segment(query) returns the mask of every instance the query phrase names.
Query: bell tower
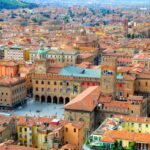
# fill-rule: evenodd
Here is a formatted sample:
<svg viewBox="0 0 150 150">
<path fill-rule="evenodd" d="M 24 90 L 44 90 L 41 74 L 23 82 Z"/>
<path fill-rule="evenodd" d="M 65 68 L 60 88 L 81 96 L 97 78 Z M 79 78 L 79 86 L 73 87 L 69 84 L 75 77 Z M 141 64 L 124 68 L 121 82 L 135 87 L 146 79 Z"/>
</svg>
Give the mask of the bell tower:
<svg viewBox="0 0 150 150">
<path fill-rule="evenodd" d="M 35 73 L 40 74 L 46 74 L 49 66 L 49 61 L 50 60 L 46 59 L 46 52 L 42 43 L 41 45 L 40 43 L 41 47 L 38 51 L 37 56 L 35 60 Z"/>
<path fill-rule="evenodd" d="M 104 95 L 115 97 L 116 87 L 116 78 L 117 64 L 116 57 L 107 55 L 103 56 L 102 55 L 102 59 L 101 74 L 101 94 Z"/>
</svg>

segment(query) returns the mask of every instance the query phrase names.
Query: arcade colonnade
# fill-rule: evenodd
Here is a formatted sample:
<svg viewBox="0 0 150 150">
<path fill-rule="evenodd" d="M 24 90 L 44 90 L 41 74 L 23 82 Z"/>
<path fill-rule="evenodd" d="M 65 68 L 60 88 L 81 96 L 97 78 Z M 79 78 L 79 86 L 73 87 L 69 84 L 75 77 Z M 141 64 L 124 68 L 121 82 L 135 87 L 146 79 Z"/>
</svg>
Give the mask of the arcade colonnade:
<svg viewBox="0 0 150 150">
<path fill-rule="evenodd" d="M 43 96 L 35 95 L 34 99 L 36 102 L 49 103 L 62 104 L 67 104 L 70 100 L 70 98 L 68 97 L 63 98 L 65 97 L 50 96 L 46 96 L 42 95 Z"/>
</svg>

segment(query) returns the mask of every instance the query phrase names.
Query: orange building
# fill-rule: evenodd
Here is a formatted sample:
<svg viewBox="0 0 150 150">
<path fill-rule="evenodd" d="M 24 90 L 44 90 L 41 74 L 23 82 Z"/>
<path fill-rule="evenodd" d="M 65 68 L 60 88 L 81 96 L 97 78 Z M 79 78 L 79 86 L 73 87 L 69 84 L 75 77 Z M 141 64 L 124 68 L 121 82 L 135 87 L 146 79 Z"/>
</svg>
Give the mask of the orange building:
<svg viewBox="0 0 150 150">
<path fill-rule="evenodd" d="M 76 148 L 73 150 L 80 150 L 84 149 L 82 147 L 84 143 L 85 139 L 84 135 L 83 137 L 84 133 L 84 128 L 83 128 L 85 124 L 83 123 L 85 122 L 71 122 L 64 125 L 64 143 L 66 144 L 70 144 L 75 146 Z"/>
<path fill-rule="evenodd" d="M 18 75 L 18 64 L 11 60 L 0 60 L 0 78 L 5 76 L 10 77 L 14 77 Z"/>
<path fill-rule="evenodd" d="M 34 65 L 26 65 L 28 66 L 23 66 L 19 69 L 20 75 L 21 77 L 25 78 L 26 82 L 26 84 L 27 94 L 31 96 L 32 92 L 32 74 L 34 71 Z"/>
</svg>

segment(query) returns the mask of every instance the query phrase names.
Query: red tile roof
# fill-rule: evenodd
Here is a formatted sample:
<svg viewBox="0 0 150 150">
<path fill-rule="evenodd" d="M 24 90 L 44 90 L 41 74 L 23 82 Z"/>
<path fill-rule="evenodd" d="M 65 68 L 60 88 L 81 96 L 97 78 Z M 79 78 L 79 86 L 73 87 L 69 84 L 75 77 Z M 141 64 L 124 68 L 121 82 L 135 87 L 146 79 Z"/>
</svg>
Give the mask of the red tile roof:
<svg viewBox="0 0 150 150">
<path fill-rule="evenodd" d="M 99 88 L 100 90 L 99 86 L 91 86 L 81 93 L 71 101 L 63 107 L 66 109 L 72 110 L 76 110 L 89 111 L 89 112 L 94 111 L 92 110 L 96 107 L 98 98 L 99 98 Z"/>
</svg>

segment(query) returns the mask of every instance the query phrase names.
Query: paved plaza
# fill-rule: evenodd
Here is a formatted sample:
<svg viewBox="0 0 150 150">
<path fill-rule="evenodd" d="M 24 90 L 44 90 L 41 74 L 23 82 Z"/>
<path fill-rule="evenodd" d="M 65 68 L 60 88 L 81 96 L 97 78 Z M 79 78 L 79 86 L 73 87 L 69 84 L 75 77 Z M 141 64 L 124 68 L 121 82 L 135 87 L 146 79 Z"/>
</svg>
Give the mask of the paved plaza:
<svg viewBox="0 0 150 150">
<path fill-rule="evenodd" d="M 8 112 L 8 114 L 13 114 L 21 116 L 26 116 L 24 115 L 33 116 L 47 116 L 47 117 L 56 115 L 59 118 L 63 118 L 64 114 L 64 106 L 63 104 L 59 104 L 45 103 L 36 102 L 31 99 L 30 98 L 27 102 L 27 104 L 22 107 L 18 107 L 17 109 L 12 111 L 13 112 Z M 6 114 L 7 116 L 7 113 Z"/>
</svg>

